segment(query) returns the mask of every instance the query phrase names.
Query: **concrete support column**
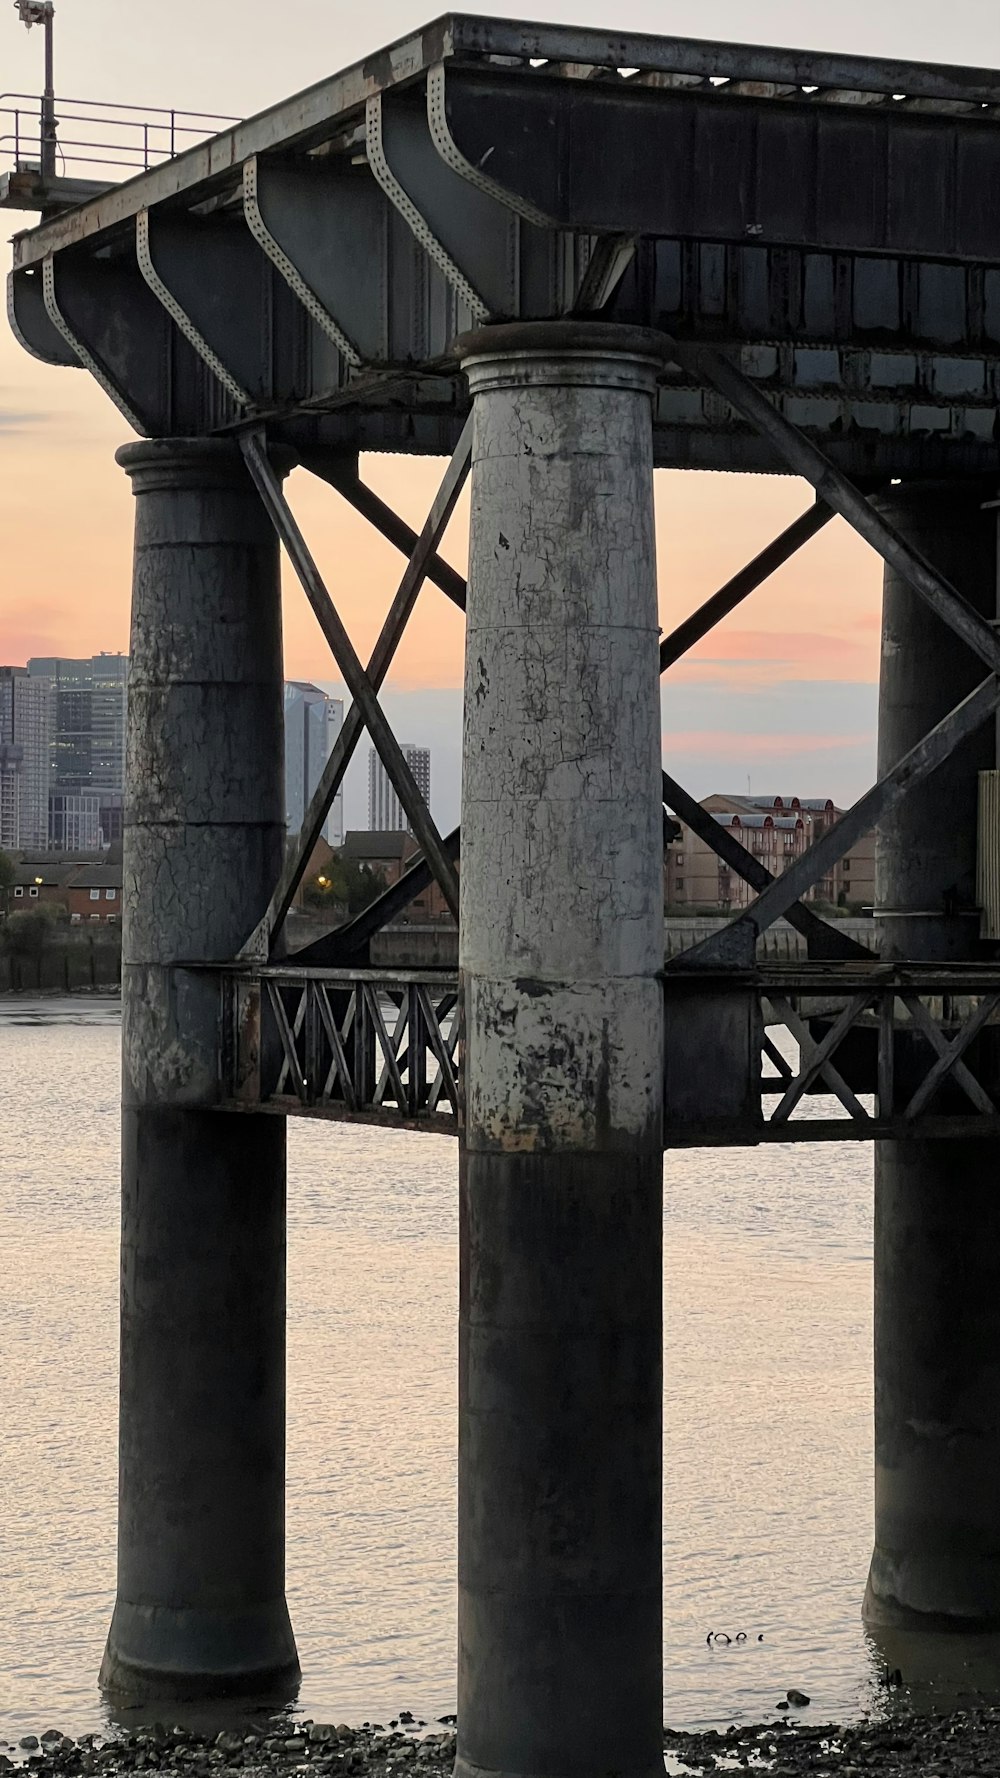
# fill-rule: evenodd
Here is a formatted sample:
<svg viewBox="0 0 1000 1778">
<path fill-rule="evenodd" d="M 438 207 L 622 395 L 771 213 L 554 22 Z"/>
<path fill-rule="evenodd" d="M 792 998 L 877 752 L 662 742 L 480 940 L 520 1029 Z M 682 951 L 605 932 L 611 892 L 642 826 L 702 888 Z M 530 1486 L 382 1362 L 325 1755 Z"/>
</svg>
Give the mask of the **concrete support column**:
<svg viewBox="0 0 1000 1778">
<path fill-rule="evenodd" d="M 475 411 L 465 696 L 461 884 L 461 957 L 465 1002 L 465 1124 L 461 1152 L 458 1772 L 557 1778 L 651 1778 L 662 1773 L 661 1485 L 662 1405 L 662 800 L 651 422 L 656 337 L 608 325 L 542 324 L 490 328 L 461 342 Z"/>
<path fill-rule="evenodd" d="M 230 958 L 259 919 L 280 868 L 284 844 L 281 641 L 277 542 L 234 444 L 218 441 L 164 440 L 126 446 L 118 454 L 137 499 L 127 744 L 123 946 L 123 1085 L 120 1472 L 118 1595 L 100 1680 L 108 1690 L 134 1698 L 192 1697 L 285 1688 L 299 1670 L 284 1594 L 285 1226 L 285 1130 L 282 1118 L 225 1115 L 210 1108 L 218 1097 L 218 987 L 184 964 Z"/>
<path fill-rule="evenodd" d="M 875 1545 L 865 1603 L 865 1619 L 874 1630 L 1000 1628 L 1000 1151 L 995 1140 L 877 1143 L 875 1153 Z M 877 887 L 883 954 L 892 958 L 970 960 L 981 954 L 975 888 L 978 771 L 996 764 L 995 727 L 990 722 L 903 802 L 878 835 Z M 885 569 L 879 724 L 879 772 L 884 772 L 984 677 L 985 667 L 893 571 Z M 996 514 L 981 510 L 989 491 L 977 484 L 901 486 L 883 499 L 883 509 L 909 540 L 989 618 L 997 609 Z M 910 1064 L 925 1073 L 931 1056 L 922 1042 L 897 1034 L 897 1078 L 903 1093 Z"/>
</svg>

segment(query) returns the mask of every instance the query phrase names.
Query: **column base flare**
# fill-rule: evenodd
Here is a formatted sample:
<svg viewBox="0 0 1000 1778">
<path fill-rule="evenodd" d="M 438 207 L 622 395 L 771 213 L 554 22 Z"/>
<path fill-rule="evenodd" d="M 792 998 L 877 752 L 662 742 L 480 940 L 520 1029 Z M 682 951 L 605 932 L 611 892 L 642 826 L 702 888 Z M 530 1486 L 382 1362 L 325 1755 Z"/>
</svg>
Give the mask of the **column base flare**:
<svg viewBox="0 0 1000 1778">
<path fill-rule="evenodd" d="M 136 1605 L 119 1599 L 116 1605 L 98 1680 L 103 1693 L 137 1702 L 255 1696 L 290 1701 L 299 1686 L 300 1668 L 287 1607 L 283 1599 L 239 1614 Z"/>
</svg>

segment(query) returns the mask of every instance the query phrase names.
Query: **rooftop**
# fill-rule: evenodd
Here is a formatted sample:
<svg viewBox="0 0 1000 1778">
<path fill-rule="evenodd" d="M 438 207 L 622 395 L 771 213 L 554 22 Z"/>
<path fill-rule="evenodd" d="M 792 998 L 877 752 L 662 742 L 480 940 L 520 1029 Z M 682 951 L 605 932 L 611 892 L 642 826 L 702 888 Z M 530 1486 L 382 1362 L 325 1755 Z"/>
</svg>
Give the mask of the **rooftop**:
<svg viewBox="0 0 1000 1778">
<path fill-rule="evenodd" d="M 346 835 L 341 853 L 344 858 L 366 860 L 381 859 L 388 860 L 403 859 L 417 849 L 415 839 L 406 831 L 385 831 L 349 830 Z"/>
</svg>

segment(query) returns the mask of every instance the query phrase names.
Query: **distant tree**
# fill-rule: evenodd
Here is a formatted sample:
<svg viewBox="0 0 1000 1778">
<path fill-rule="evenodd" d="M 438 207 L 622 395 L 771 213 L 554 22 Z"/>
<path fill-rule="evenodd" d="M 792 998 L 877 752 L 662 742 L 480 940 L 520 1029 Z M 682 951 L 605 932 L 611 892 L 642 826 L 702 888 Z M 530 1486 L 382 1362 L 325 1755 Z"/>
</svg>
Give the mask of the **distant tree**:
<svg viewBox="0 0 1000 1778">
<path fill-rule="evenodd" d="M 381 893 L 385 886 L 384 873 L 376 867 L 354 860 L 335 856 L 325 868 L 307 884 L 304 893 L 305 904 L 313 910 L 327 912 L 332 917 L 343 916 L 352 917 L 363 910 Z"/>
<path fill-rule="evenodd" d="M 13 861 L 6 852 L 0 850 L 0 912 L 6 913 L 8 908 L 11 887 L 13 886 L 15 874 L 15 866 Z"/>
<path fill-rule="evenodd" d="M 44 904 L 36 907 L 15 912 L 5 920 L 2 930 L 2 944 L 7 951 L 22 956 L 36 956 L 43 950 L 58 928 L 65 923 L 68 917 L 64 907 Z"/>
</svg>

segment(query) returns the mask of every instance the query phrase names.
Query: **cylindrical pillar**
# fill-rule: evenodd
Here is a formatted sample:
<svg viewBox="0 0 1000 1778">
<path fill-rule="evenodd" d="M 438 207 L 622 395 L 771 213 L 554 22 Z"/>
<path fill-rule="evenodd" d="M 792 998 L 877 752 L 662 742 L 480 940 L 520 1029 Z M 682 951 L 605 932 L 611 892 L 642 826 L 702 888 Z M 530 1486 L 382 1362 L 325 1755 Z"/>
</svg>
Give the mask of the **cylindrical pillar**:
<svg viewBox="0 0 1000 1778">
<path fill-rule="evenodd" d="M 865 1619 L 873 1629 L 976 1629 L 1000 1625 L 1000 1153 L 992 1139 L 880 1142 L 875 1151 L 875 1545 L 865 1602 Z M 971 960 L 981 954 L 976 907 L 977 773 L 996 764 L 994 724 L 987 723 L 920 787 L 910 792 L 879 830 L 877 852 L 877 892 L 883 953 L 888 959 Z M 879 721 L 879 773 L 885 772 L 984 677 L 984 665 L 888 566 L 885 571 Z M 988 492 L 977 484 L 900 486 L 882 499 L 885 515 L 988 618 L 997 610 L 996 514 L 981 509 Z M 922 1039 L 897 1031 L 897 1080 L 928 1071 L 933 1058 Z"/>
<path fill-rule="evenodd" d="M 460 1168 L 459 1708 L 457 1771 L 552 1778 L 651 1778 L 662 1773 L 661 1480 L 662 1456 L 662 799 L 651 426 L 656 337 L 628 329 L 566 323 L 492 327 L 461 341 L 475 411 L 465 693 L 461 889 L 461 960 L 465 1013 L 465 1106 Z"/>
<path fill-rule="evenodd" d="M 218 1097 L 218 984 L 185 965 L 232 958 L 263 912 L 284 856 L 282 664 L 277 542 L 234 443 L 163 440 L 130 445 L 117 453 L 137 497 L 126 765 L 123 939 L 123 1086 L 120 1461 L 118 1594 L 100 1680 L 109 1691 L 138 1699 L 258 1692 L 288 1685 L 299 1669 L 284 1593 L 285 1290 L 285 1131 L 283 1118 L 224 1114 L 210 1108 Z"/>
</svg>

